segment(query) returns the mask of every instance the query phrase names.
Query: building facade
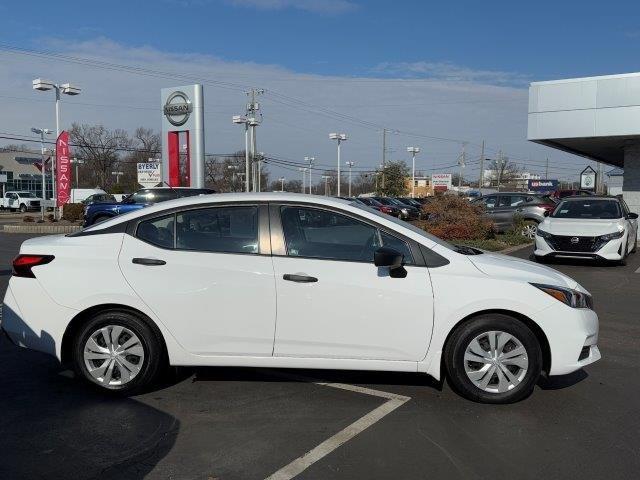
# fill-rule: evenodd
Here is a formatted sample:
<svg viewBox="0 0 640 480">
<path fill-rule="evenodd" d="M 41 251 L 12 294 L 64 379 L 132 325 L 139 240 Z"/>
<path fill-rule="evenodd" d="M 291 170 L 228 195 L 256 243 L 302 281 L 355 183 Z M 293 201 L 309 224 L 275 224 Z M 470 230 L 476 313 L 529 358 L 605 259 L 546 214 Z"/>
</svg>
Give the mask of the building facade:
<svg viewBox="0 0 640 480">
<path fill-rule="evenodd" d="M 41 163 L 41 157 L 39 153 L 11 152 L 0 152 L 0 175 L 7 175 L 7 182 L 2 184 L 3 192 L 12 191 L 28 191 L 41 198 L 42 198 L 42 175 L 39 169 L 36 165 Z M 50 171 L 47 171 L 45 180 L 46 182 L 46 198 L 52 198 L 52 181 Z"/>
</svg>

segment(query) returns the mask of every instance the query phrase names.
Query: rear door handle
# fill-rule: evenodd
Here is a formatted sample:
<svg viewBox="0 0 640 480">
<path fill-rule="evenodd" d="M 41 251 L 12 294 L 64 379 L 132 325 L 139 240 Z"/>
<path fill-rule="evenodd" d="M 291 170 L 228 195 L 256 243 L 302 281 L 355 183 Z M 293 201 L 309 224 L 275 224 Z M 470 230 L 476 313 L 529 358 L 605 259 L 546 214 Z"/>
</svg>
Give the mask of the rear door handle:
<svg viewBox="0 0 640 480">
<path fill-rule="evenodd" d="M 284 274 L 283 279 L 287 281 L 292 281 L 298 283 L 313 283 L 318 281 L 319 280 L 315 277 L 305 275 L 293 274 Z"/>
<path fill-rule="evenodd" d="M 160 259 L 150 258 L 133 258 L 131 263 L 149 266 L 156 266 L 165 265 L 166 261 Z"/>
</svg>

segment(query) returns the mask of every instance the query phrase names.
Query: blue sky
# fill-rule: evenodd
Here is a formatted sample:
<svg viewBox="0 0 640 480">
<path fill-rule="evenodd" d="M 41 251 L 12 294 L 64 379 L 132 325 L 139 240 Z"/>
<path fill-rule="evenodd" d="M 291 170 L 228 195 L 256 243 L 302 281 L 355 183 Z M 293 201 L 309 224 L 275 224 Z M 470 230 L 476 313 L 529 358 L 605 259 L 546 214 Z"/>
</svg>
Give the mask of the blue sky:
<svg viewBox="0 0 640 480">
<path fill-rule="evenodd" d="M 342 153 L 362 169 L 377 167 L 380 159 L 380 124 L 400 132 L 389 137 L 390 157 L 406 159 L 406 145 L 419 145 L 423 151 L 418 161 L 418 169 L 445 170 L 459 155 L 462 140 L 467 141 L 469 157 L 479 156 L 479 143 L 486 139 L 490 157 L 500 149 L 526 169 L 539 170 L 545 158 L 550 156 L 553 176 L 570 178 L 583 167 L 585 160 L 526 142 L 527 87 L 530 81 L 637 71 L 640 66 L 640 2 L 505 2 L 366 1 L 360 0 L 180 0 L 87 2 L 67 1 L 56 4 L 37 0 L 0 5 L 3 22 L 0 43 L 170 72 L 192 73 L 213 81 L 220 80 L 268 88 L 263 101 L 264 123 L 259 129 L 259 149 L 291 160 L 313 155 L 331 164 L 335 147 L 326 138 L 328 131 L 347 131 L 351 139 Z M 131 129 L 140 124 L 159 130 L 159 89 L 181 81 L 149 78 L 118 72 L 107 72 L 47 58 L 33 58 L 0 49 L 0 83 L 5 111 L 14 111 L 14 116 L 0 116 L 0 132 L 28 132 L 34 118 L 50 117 L 50 99 L 29 89 L 31 79 L 42 75 L 82 85 L 83 95 L 63 102 L 63 122 L 77 121 Z M 228 152 L 242 148 L 242 138 L 229 116 L 241 112 L 245 99 L 241 89 L 234 91 L 205 83 L 207 152 Z M 368 127 L 321 113 L 323 107 L 374 123 Z M 313 104 L 311 108 L 285 104 L 268 90 Z M 472 176 L 477 166 L 470 165 L 466 171 Z"/>
</svg>

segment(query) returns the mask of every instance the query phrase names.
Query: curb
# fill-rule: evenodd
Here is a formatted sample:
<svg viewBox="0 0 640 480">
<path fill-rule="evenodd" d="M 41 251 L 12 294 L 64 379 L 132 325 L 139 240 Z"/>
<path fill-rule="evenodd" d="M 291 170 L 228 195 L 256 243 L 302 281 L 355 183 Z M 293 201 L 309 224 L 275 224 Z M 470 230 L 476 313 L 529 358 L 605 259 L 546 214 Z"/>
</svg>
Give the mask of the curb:
<svg viewBox="0 0 640 480">
<path fill-rule="evenodd" d="M 529 243 L 525 244 L 508 247 L 504 249 L 497 252 L 496 253 L 504 254 L 508 254 L 529 247 L 533 246 L 533 243 Z"/>
<path fill-rule="evenodd" d="M 75 225 L 4 225 L 1 231 L 5 233 L 27 233 L 31 234 L 35 233 L 48 234 L 60 234 L 71 233 L 79 231 L 82 227 Z"/>
</svg>

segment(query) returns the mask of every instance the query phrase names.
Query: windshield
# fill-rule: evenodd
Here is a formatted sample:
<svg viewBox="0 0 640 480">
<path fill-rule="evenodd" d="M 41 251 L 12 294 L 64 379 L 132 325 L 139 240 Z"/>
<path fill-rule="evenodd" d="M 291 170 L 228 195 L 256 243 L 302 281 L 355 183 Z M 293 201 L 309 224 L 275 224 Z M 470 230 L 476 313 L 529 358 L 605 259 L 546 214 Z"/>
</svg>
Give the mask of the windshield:
<svg viewBox="0 0 640 480">
<path fill-rule="evenodd" d="M 18 195 L 23 198 L 38 198 L 31 192 L 17 192 Z"/>
<path fill-rule="evenodd" d="M 350 205 L 366 211 L 386 220 L 390 221 L 400 226 L 408 229 L 448 249 L 459 253 L 463 253 L 460 248 L 445 241 L 437 237 L 410 223 L 404 221 L 392 216 L 384 214 L 365 205 L 355 202 L 351 202 Z"/>
<path fill-rule="evenodd" d="M 554 211 L 550 217 L 554 218 L 583 219 L 616 219 L 622 217 L 622 211 L 617 200 L 601 199 L 596 200 L 586 198 L 578 200 L 576 199 L 562 201 Z"/>
</svg>

